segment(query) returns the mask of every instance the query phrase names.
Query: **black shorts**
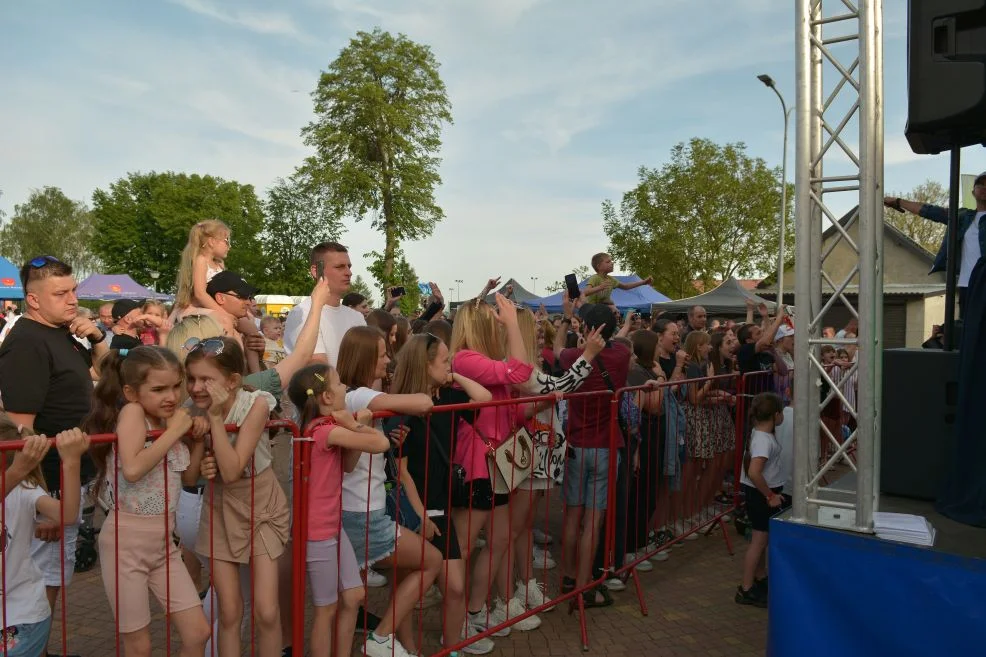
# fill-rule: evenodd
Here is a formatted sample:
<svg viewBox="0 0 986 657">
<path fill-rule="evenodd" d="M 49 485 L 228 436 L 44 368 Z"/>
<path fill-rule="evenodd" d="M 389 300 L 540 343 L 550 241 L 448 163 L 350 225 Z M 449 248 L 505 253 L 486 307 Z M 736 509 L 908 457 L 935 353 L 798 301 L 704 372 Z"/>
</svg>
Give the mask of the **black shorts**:
<svg viewBox="0 0 986 657">
<path fill-rule="evenodd" d="M 495 507 L 503 506 L 509 503 L 509 494 L 494 494 L 489 477 L 483 479 L 476 479 L 454 487 L 451 495 L 453 508 L 482 510 L 487 512 Z"/>
<path fill-rule="evenodd" d="M 790 505 L 786 496 L 780 508 L 771 508 L 762 493 L 755 487 L 743 484 L 746 504 L 746 510 L 749 522 L 753 530 L 765 532 L 769 532 L 769 519 L 786 509 Z M 783 487 L 776 487 L 771 489 L 775 494 L 780 494 Z"/>
<path fill-rule="evenodd" d="M 461 559 L 461 553 L 458 538 L 450 514 L 428 518 L 435 524 L 442 536 L 436 535 L 429 541 L 442 553 L 443 559 L 447 561 Z"/>
</svg>

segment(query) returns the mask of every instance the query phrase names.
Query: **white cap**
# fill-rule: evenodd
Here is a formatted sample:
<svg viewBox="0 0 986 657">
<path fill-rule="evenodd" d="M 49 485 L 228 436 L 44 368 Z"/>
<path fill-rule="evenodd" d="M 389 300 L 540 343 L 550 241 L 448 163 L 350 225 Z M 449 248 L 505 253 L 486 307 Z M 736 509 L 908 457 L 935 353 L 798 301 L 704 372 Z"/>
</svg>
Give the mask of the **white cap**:
<svg viewBox="0 0 986 657">
<path fill-rule="evenodd" d="M 775 335 L 774 341 L 776 342 L 786 337 L 795 335 L 794 329 L 790 326 L 786 324 L 782 324 L 778 329 Z"/>
</svg>

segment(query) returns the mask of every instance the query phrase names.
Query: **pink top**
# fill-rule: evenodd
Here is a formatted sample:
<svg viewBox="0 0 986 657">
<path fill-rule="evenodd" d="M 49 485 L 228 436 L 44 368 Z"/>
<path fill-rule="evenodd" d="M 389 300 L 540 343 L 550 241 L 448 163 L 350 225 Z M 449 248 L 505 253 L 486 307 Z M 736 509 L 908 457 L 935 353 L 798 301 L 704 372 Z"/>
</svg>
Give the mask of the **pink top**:
<svg viewBox="0 0 986 657">
<path fill-rule="evenodd" d="M 474 423 L 482 437 L 464 420 L 460 419 L 453 461 L 465 469 L 467 481 L 489 477 L 488 460 L 489 449 L 484 438 L 497 446 L 524 422 L 523 411 L 520 406 L 503 405 L 496 407 L 479 409 Z M 514 395 L 511 386 L 527 382 L 533 373 L 533 366 L 512 358 L 505 361 L 495 361 L 473 350 L 461 350 L 454 355 L 452 365 L 453 371 L 484 386 L 492 395 L 494 401 L 509 399 Z"/>
<path fill-rule="evenodd" d="M 311 466 L 309 484 L 308 541 L 322 541 L 336 538 L 339 534 L 341 511 L 342 482 L 343 478 L 342 449 L 327 442 L 330 433 L 337 425 L 328 424 L 318 427 L 313 434 L 313 448 L 311 454 Z"/>
</svg>

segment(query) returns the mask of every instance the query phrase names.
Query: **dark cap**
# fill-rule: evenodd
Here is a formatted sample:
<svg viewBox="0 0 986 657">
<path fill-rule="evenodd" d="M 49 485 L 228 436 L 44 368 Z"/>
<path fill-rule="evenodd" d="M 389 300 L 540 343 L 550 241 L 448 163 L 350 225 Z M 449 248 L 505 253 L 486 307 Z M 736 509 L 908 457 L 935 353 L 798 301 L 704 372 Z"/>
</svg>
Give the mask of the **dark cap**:
<svg viewBox="0 0 986 657">
<path fill-rule="evenodd" d="M 583 322 L 589 330 L 593 330 L 599 326 L 603 326 L 602 336 L 605 340 L 609 340 L 616 331 L 616 317 L 611 307 L 604 304 L 591 304 L 582 315 Z"/>
<path fill-rule="evenodd" d="M 259 289 L 249 284 L 238 273 L 227 271 L 221 271 L 214 275 L 207 285 L 206 292 L 213 297 L 219 293 L 231 293 L 243 299 L 247 299 L 255 296 L 259 291 Z"/>
<path fill-rule="evenodd" d="M 976 185 L 980 184 L 980 181 L 986 179 L 986 172 L 983 172 L 976 176 L 976 177 L 974 181 L 974 185 Z"/>
<path fill-rule="evenodd" d="M 111 313 L 114 321 L 118 321 L 132 311 L 141 307 L 142 302 L 130 299 L 122 299 L 115 302 L 112 307 Z"/>
</svg>

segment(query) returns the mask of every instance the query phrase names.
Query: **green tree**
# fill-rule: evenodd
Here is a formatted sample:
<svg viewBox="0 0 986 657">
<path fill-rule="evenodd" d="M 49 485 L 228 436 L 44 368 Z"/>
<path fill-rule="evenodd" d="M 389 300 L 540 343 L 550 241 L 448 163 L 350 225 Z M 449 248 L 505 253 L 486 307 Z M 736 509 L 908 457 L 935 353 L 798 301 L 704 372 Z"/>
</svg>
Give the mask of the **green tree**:
<svg viewBox="0 0 986 657">
<path fill-rule="evenodd" d="M 582 265 L 575 267 L 572 271 L 580 282 L 581 281 L 588 277 L 593 273 L 591 267 L 588 265 Z M 567 288 L 564 280 L 559 280 L 545 286 L 544 291 L 546 296 Z"/>
<path fill-rule="evenodd" d="M 429 236 L 444 214 L 435 201 L 434 190 L 441 182 L 438 172 L 442 122 L 453 122 L 446 90 L 438 72 L 439 65 L 430 49 L 399 35 L 395 37 L 379 28 L 370 33 L 360 31 L 321 75 L 314 94 L 316 119 L 301 131 L 305 144 L 315 149 L 315 155 L 307 160 L 302 170 L 324 189 L 329 209 L 336 217 L 353 216 L 359 221 L 370 215 L 373 227 L 384 234 L 383 277 L 389 280 L 398 262 L 397 254 L 402 240 L 416 240 Z"/>
<path fill-rule="evenodd" d="M 925 219 L 917 215 L 906 212 L 901 213 L 884 206 L 884 220 L 898 229 L 914 241 L 933 254 L 937 252 L 945 233 L 945 226 Z M 949 206 L 949 190 L 938 182 L 930 179 L 918 185 L 908 193 L 893 192 L 887 195 L 917 202 L 945 207 Z"/>
<path fill-rule="evenodd" d="M 70 199 L 58 188 L 49 186 L 39 190 L 33 190 L 25 203 L 16 205 L 9 222 L 0 229 L 0 254 L 19 265 L 31 258 L 41 255 L 52 255 L 68 263 L 82 276 L 97 272 L 101 264 L 93 251 L 94 234 L 93 219 L 87 206 L 83 202 Z"/>
<path fill-rule="evenodd" d="M 608 199 L 603 204 L 604 229 L 610 241 L 609 253 L 623 266 L 641 276 L 653 276 L 655 289 L 672 298 L 691 296 L 695 291 L 693 280 L 701 280 L 707 290 L 731 276 L 748 277 L 776 270 L 779 237 L 780 169 L 769 169 L 763 159 L 747 157 L 743 143 L 719 145 L 705 139 L 694 138 L 688 143 L 679 143 L 671 150 L 671 159 L 659 169 L 639 168 L 639 184 L 625 194 L 618 208 Z M 788 249 L 793 247 L 793 191 L 789 187 L 786 230 Z"/>
<path fill-rule="evenodd" d="M 303 178 L 296 177 L 289 180 L 278 179 L 268 191 L 263 207 L 266 218 L 260 237 L 263 251 L 265 268 L 263 282 L 265 292 L 293 295 L 306 295 L 311 291 L 312 283 L 310 272 L 310 251 L 313 246 L 324 241 L 337 240 L 342 230 L 341 222 L 325 212 L 325 205 L 317 189 L 312 189 Z"/>
<path fill-rule="evenodd" d="M 372 307 L 374 304 L 374 294 L 369 284 L 358 274 L 351 282 L 350 288 L 350 292 L 358 293 L 366 298 L 368 305 Z"/>
<path fill-rule="evenodd" d="M 371 258 L 372 262 L 368 269 L 382 292 L 382 298 L 385 303 L 389 296 L 389 289 L 396 286 L 403 286 L 406 293 L 400 303 L 402 314 L 409 315 L 420 309 L 421 295 L 418 285 L 418 278 L 416 272 L 406 259 L 402 251 L 398 249 L 395 255 L 397 259 L 394 267 L 389 276 L 385 274 L 385 258 L 383 254 L 375 251 L 364 255 L 364 258 Z"/>
<path fill-rule="evenodd" d="M 240 273 L 251 282 L 264 283 L 265 263 L 258 236 L 263 226 L 261 205 L 252 186 L 207 175 L 151 172 L 133 173 L 111 184 L 108 190 L 97 189 L 93 195 L 94 224 L 99 237 L 93 246 L 109 272 L 126 273 L 142 284 L 149 286 L 152 282 L 149 271 L 160 272 L 158 290 L 173 292 L 181 253 L 187 241 L 190 228 L 201 219 L 219 219 L 231 229 L 232 247 L 226 260 L 226 268 Z"/>
</svg>

